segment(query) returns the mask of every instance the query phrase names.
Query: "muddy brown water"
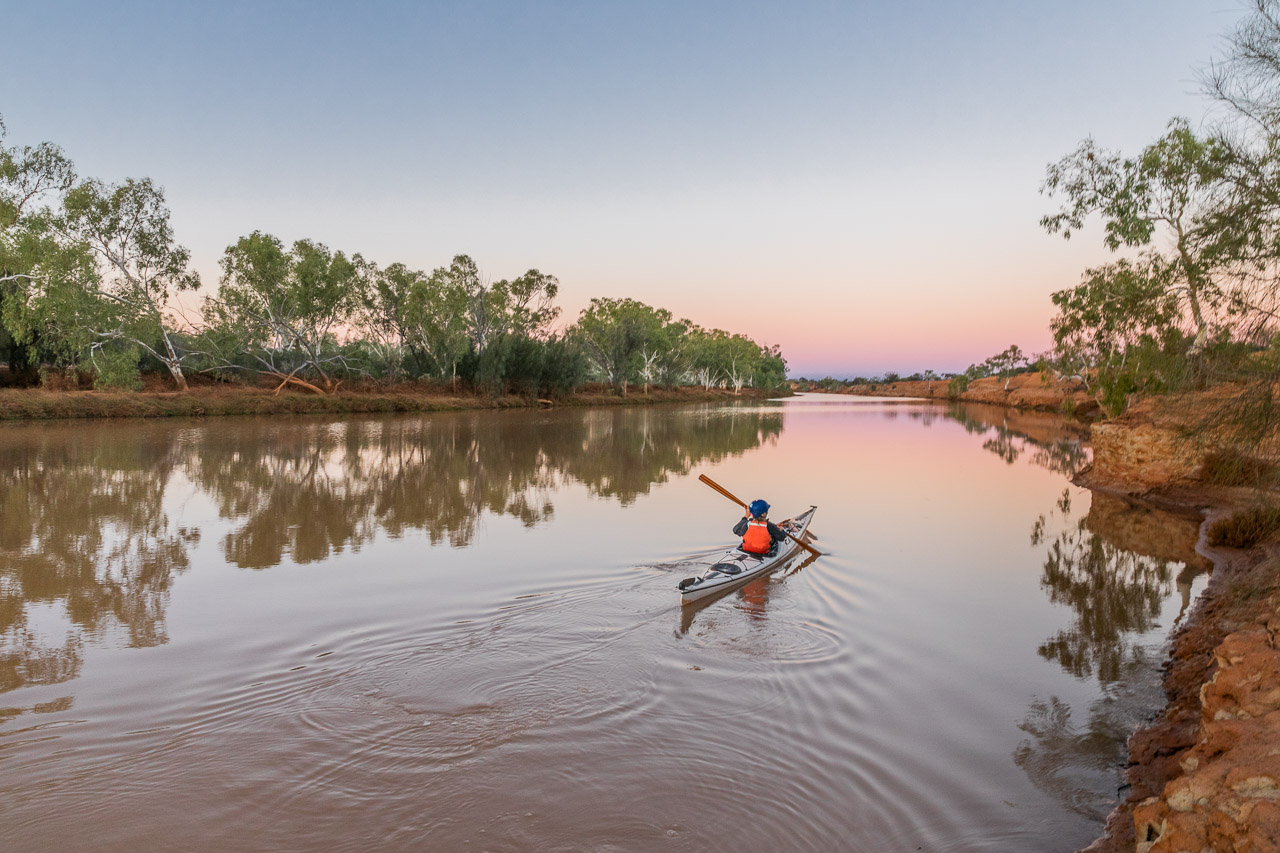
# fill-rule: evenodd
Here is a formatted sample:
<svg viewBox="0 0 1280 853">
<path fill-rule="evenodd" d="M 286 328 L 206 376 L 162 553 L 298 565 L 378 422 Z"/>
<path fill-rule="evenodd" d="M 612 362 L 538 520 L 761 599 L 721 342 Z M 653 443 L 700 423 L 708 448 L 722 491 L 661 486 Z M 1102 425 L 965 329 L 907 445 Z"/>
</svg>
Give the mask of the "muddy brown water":
<svg viewBox="0 0 1280 853">
<path fill-rule="evenodd" d="M 1164 636 L 1205 579 L 1191 520 L 1156 515 L 1070 486 L 1067 477 L 1089 454 L 1079 429 L 1057 418 L 979 407 L 810 395 L 765 405 L 464 414 L 407 417 L 10 425 L 0 428 L 0 848 L 9 851 L 94 850 L 1072 850 L 1091 841 L 1116 795 L 1125 736 L 1161 702 L 1157 678 Z M 682 608 L 674 585 L 728 544 L 737 508 L 696 480 L 704 472 L 745 498 L 766 497 L 778 519 L 815 504 L 821 559 L 793 563 L 724 596 Z"/>
</svg>

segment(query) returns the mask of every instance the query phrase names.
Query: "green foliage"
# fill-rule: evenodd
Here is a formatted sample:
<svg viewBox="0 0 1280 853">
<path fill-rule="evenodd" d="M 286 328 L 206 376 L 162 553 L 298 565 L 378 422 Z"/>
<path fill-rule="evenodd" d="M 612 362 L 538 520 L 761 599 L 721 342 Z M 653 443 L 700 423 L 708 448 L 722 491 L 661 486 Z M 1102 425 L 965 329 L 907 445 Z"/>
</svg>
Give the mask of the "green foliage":
<svg viewBox="0 0 1280 853">
<path fill-rule="evenodd" d="M 587 368 L 587 359 L 579 344 L 568 336 L 553 336 L 543 342 L 543 351 L 542 374 L 540 382 L 540 394 L 554 398 L 564 398 L 586 382 Z"/>
<path fill-rule="evenodd" d="M 751 383 L 753 387 L 771 390 L 779 389 L 787 386 L 786 367 L 786 360 L 782 354 L 780 346 L 776 345 L 762 349 L 760 359 L 757 365 Z"/>
<path fill-rule="evenodd" d="M 671 322 L 671 314 L 664 309 L 657 309 L 632 299 L 594 298 L 581 313 L 572 333 L 582 346 L 596 374 L 625 393 L 627 383 L 637 381 L 647 353 L 660 353 L 675 346 L 676 342 L 666 331 Z"/>
<path fill-rule="evenodd" d="M 953 376 L 948 380 L 947 387 L 948 398 L 957 399 L 968 387 L 970 380 L 968 373 Z"/>
<path fill-rule="evenodd" d="M 229 363 L 241 352 L 248 352 L 261 371 L 279 377 L 302 375 L 328 383 L 333 369 L 349 369 L 335 335 L 339 327 L 368 303 L 365 269 L 358 255 L 352 258 L 309 240 L 298 240 L 287 252 L 278 237 L 256 231 L 226 249 L 221 262 L 223 273 L 219 296 L 205 300 L 205 315 L 217 338 L 230 346 Z"/>
<path fill-rule="evenodd" d="M 629 382 L 732 384 L 774 388 L 786 385 L 786 363 L 778 347 L 761 347 L 745 336 L 701 330 L 661 309 L 631 300 L 595 299 L 569 335 L 553 335 L 559 281 L 534 268 L 515 278 L 490 282 L 466 254 L 427 274 L 396 262 L 384 268 L 304 238 L 289 246 L 274 236 L 257 230 L 225 249 L 219 293 L 204 300 L 201 328 L 179 329 L 169 308 L 173 296 L 200 286 L 185 248 L 176 243 L 162 190 L 147 177 L 111 184 L 96 179 L 78 180 L 69 160 L 51 142 L 32 147 L 8 146 L 0 119 L 0 357 L 33 375 L 44 365 L 50 377 L 92 366 L 102 387 L 136 387 L 139 370 L 167 369 L 180 388 L 186 388 L 184 371 L 192 368 L 224 378 L 269 374 L 284 382 L 304 380 L 332 390 L 339 378 L 379 377 L 394 381 L 416 376 L 466 382 L 489 393 L 566 395 L 582 385 L 590 369 L 624 390 Z"/>
<path fill-rule="evenodd" d="M 177 350 L 163 316 L 171 295 L 200 287 L 199 277 L 189 269 L 190 252 L 175 242 L 163 191 L 146 177 L 113 186 L 97 180 L 85 180 L 65 193 L 61 213 L 52 220 L 52 227 L 63 239 L 86 246 L 99 262 L 101 275 L 93 295 L 100 304 L 97 310 L 82 315 L 92 318 L 88 331 L 96 338 L 90 348 L 106 347 L 114 341 L 141 348 L 167 367 L 180 390 L 187 386 L 181 369 L 187 355 Z"/>
<path fill-rule="evenodd" d="M 142 386 L 139 370 L 139 363 L 142 351 L 136 346 L 114 346 L 100 348 L 93 353 L 92 363 L 95 373 L 94 388 L 102 390 L 139 390 Z"/>
</svg>

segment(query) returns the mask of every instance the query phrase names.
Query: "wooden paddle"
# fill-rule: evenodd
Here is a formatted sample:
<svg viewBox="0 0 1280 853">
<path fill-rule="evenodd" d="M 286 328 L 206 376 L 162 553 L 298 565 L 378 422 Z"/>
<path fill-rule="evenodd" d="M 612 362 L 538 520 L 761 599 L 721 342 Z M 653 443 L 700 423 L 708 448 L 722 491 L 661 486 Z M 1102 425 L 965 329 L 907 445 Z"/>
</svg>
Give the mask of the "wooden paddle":
<svg viewBox="0 0 1280 853">
<path fill-rule="evenodd" d="M 699 476 L 700 480 L 718 492 L 736 503 L 749 513 L 748 505 L 704 474 Z M 779 528 L 789 538 L 797 544 L 804 548 L 815 556 L 819 556 L 820 552 L 783 529 Z"/>
</svg>

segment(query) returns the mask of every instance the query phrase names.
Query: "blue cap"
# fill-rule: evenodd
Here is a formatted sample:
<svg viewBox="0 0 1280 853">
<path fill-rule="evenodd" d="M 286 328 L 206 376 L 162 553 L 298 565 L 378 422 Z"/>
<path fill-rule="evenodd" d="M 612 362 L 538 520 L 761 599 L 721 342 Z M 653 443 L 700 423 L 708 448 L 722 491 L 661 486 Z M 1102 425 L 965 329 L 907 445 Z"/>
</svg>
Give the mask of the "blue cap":
<svg viewBox="0 0 1280 853">
<path fill-rule="evenodd" d="M 767 514 L 770 507 L 768 503 L 761 499 L 757 499 L 750 504 L 748 509 L 752 516 L 757 517 Z"/>
</svg>

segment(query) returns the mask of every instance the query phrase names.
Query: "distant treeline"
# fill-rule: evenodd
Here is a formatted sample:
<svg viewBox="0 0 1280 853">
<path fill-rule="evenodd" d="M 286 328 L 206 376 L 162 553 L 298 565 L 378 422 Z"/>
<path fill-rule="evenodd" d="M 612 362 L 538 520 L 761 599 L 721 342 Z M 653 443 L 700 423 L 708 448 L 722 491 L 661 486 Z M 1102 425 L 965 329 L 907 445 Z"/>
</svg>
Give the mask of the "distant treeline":
<svg viewBox="0 0 1280 853">
<path fill-rule="evenodd" d="M 1006 389 L 1011 376 L 1030 371 L 1051 369 L 1048 355 L 1026 357 L 1018 346 L 1012 345 L 1005 350 L 992 356 L 980 363 L 972 364 L 962 373 L 941 373 L 930 370 L 904 375 L 892 371 L 867 377 L 859 376 L 846 379 L 838 379 L 828 376 L 821 379 L 810 379 L 802 377 L 792 381 L 793 388 L 800 391 L 838 391 L 854 387 L 868 386 L 872 389 L 879 385 L 903 382 L 946 382 L 949 396 L 955 397 L 965 390 L 971 381 L 995 375 L 1005 381 Z"/>
<path fill-rule="evenodd" d="M 630 385 L 779 388 L 785 384 L 786 363 L 778 347 L 761 346 L 748 337 L 674 318 L 669 311 L 629 299 L 595 298 L 570 327 L 556 332 L 558 279 L 535 269 L 511 280 L 489 281 L 470 257 L 458 254 L 449 265 L 426 273 L 396 262 L 384 267 L 305 238 L 291 244 L 257 230 L 231 244 L 222 255 L 220 288 L 204 298 L 195 317 L 176 309 L 175 296 L 200 288 L 188 250 L 175 241 L 162 189 L 146 178 L 115 184 L 80 177 L 57 145 L 7 146 L 0 120 L 0 357 L 8 361 L 10 381 L 26 384 L 91 381 L 95 387 L 139 388 L 143 370 L 165 373 L 181 391 L 194 372 L 232 381 L 270 381 L 326 393 L 354 377 L 390 382 L 424 379 L 494 394 L 566 395 L 590 380 L 607 382 L 624 394 Z"/>
</svg>

